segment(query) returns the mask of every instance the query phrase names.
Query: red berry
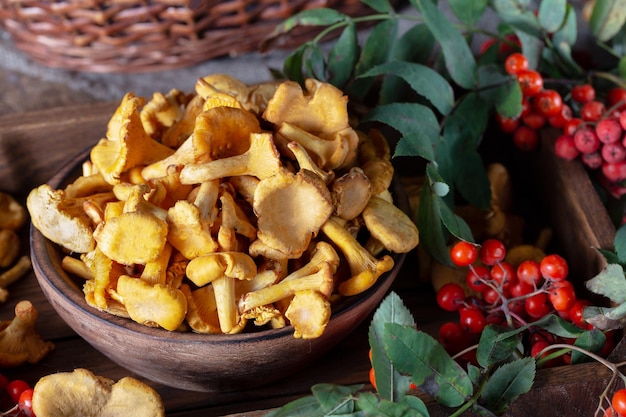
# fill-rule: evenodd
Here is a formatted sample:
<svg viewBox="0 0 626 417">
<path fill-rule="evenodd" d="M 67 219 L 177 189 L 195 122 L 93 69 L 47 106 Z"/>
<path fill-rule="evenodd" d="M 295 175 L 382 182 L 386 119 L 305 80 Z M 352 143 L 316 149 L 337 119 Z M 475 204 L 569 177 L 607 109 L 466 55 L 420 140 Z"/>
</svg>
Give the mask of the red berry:
<svg viewBox="0 0 626 417">
<path fill-rule="evenodd" d="M 443 323 L 439 329 L 439 341 L 446 351 L 450 353 L 456 353 L 465 348 L 469 343 L 469 338 L 459 323 L 451 321 L 450 322 Z"/>
<path fill-rule="evenodd" d="M 517 74 L 520 70 L 524 70 L 528 69 L 529 65 L 527 58 L 521 53 L 515 52 L 508 56 L 505 61 L 505 71 L 509 74 L 513 75 Z"/>
<path fill-rule="evenodd" d="M 606 109 L 605 105 L 601 101 L 594 100 L 583 104 L 580 110 L 580 114 L 582 119 L 586 121 L 596 121 L 600 120 L 602 116 L 606 113 Z"/>
<path fill-rule="evenodd" d="M 572 112 L 571 108 L 567 104 L 563 104 L 561 111 L 556 115 L 548 117 L 548 123 L 553 127 L 560 129 L 564 128 L 565 124 L 572 119 Z"/>
<path fill-rule="evenodd" d="M 496 39 L 494 38 L 489 38 L 482 43 L 480 47 L 479 52 L 481 55 L 486 53 L 492 46 L 496 45 Z"/>
<path fill-rule="evenodd" d="M 478 256 L 478 250 L 477 246 L 469 242 L 465 241 L 461 241 L 454 244 L 450 252 L 450 256 L 453 263 L 457 266 L 462 267 L 466 267 L 472 264 L 477 260 Z"/>
<path fill-rule="evenodd" d="M 517 279 L 513 266 L 509 262 L 502 261 L 492 266 L 490 272 L 491 278 L 501 286 L 501 288 L 509 288 Z"/>
<path fill-rule="evenodd" d="M 531 285 L 526 282 L 518 280 L 511 286 L 509 290 L 512 297 L 522 297 L 533 292 L 535 287 Z"/>
<path fill-rule="evenodd" d="M 557 157 L 568 160 L 574 160 L 579 156 L 580 152 L 576 147 L 575 142 L 573 136 L 569 135 L 563 134 L 556 139 L 554 147 L 555 153 Z"/>
<path fill-rule="evenodd" d="M 576 131 L 581 123 L 584 121 L 580 118 L 573 117 L 573 118 L 567 121 L 563 127 L 563 132 L 564 134 L 573 136 Z"/>
<path fill-rule="evenodd" d="M 545 115 L 535 110 L 532 110 L 522 117 L 522 122 L 527 126 L 533 129 L 537 130 L 541 128 L 546 125 L 548 120 Z"/>
<path fill-rule="evenodd" d="M 587 154 L 595 152 L 599 150 L 601 143 L 595 131 L 591 126 L 585 126 L 578 129 L 573 135 L 576 148 L 582 153 Z"/>
<path fill-rule="evenodd" d="M 549 289 L 549 299 L 555 310 L 559 312 L 568 312 L 576 300 L 575 290 L 572 284 L 568 281 L 558 281 L 551 283 Z"/>
<path fill-rule="evenodd" d="M 465 294 L 463 288 L 458 284 L 450 282 L 443 285 L 437 292 L 436 298 L 439 306 L 443 309 L 447 311 L 457 311 L 462 304 L 465 298 Z"/>
<path fill-rule="evenodd" d="M 572 99 L 580 103 L 586 103 L 595 100 L 595 91 L 594 87 L 589 84 L 582 84 L 572 87 L 571 92 Z"/>
<path fill-rule="evenodd" d="M 606 143 L 612 143 L 617 142 L 621 139 L 623 131 L 620 123 L 617 119 L 611 118 L 599 120 L 596 125 L 595 130 L 598 137 L 601 142 Z"/>
<path fill-rule="evenodd" d="M 484 301 L 488 304 L 493 305 L 497 304 L 500 300 L 500 295 L 497 290 L 489 287 L 482 292 L 483 298 Z"/>
<path fill-rule="evenodd" d="M 581 155 L 581 160 L 588 168 L 593 169 L 600 169 L 604 162 L 600 151 L 590 153 L 585 153 Z"/>
<path fill-rule="evenodd" d="M 556 116 L 562 111 L 563 107 L 563 101 L 560 93 L 555 90 L 549 89 L 544 89 L 535 95 L 533 99 L 534 107 L 542 114 L 546 117 Z"/>
<path fill-rule="evenodd" d="M 569 314 L 570 320 L 572 323 L 584 329 L 589 329 L 593 327 L 584 319 L 584 311 L 585 307 L 590 306 L 591 302 L 589 300 L 581 299 L 577 299 L 570 308 Z"/>
<path fill-rule="evenodd" d="M 480 248 L 479 253 L 479 257 L 482 263 L 485 265 L 491 266 L 503 261 L 506 255 L 506 248 L 503 242 L 499 240 L 495 239 L 488 239 L 483 242 Z"/>
<path fill-rule="evenodd" d="M 489 268 L 481 265 L 476 265 L 471 268 L 466 275 L 466 282 L 471 289 L 475 291 L 480 292 L 484 291 L 488 287 L 485 282 L 491 279 Z"/>
<path fill-rule="evenodd" d="M 552 307 L 549 303 L 548 297 L 546 293 L 541 292 L 525 299 L 525 306 L 527 314 L 534 319 L 538 319 L 548 314 L 552 311 Z"/>
<path fill-rule="evenodd" d="M 517 128 L 513 133 L 513 142 L 515 146 L 519 149 L 523 151 L 529 151 L 536 150 L 538 146 L 539 142 L 539 137 L 537 131 L 527 126 L 522 125 Z"/>
<path fill-rule="evenodd" d="M 620 416 L 626 416 L 626 387 L 618 390 L 614 393 L 611 401 L 611 405 L 614 411 Z"/>
<path fill-rule="evenodd" d="M 626 159 L 626 148 L 620 143 L 607 143 L 602 147 L 601 152 L 603 159 L 608 163 L 614 163 L 619 162 Z"/>
<path fill-rule="evenodd" d="M 626 178 L 626 160 L 616 162 L 612 163 L 606 163 L 602 164 L 602 173 L 606 179 L 612 182 L 616 183 L 620 182 Z"/>
<path fill-rule="evenodd" d="M 607 92 L 606 101 L 609 107 L 617 106 L 618 110 L 624 110 L 626 107 L 626 89 L 619 87 L 614 87 Z"/>
<path fill-rule="evenodd" d="M 518 280 L 522 282 L 526 283 L 534 287 L 539 285 L 543 278 L 541 275 L 540 266 L 539 262 L 529 259 L 521 262 L 518 266 L 516 271 Z"/>
<path fill-rule="evenodd" d="M 540 73 L 534 70 L 527 69 L 529 70 L 520 70 L 516 75 L 516 76 L 521 88 L 523 96 L 527 97 L 531 97 L 535 95 L 540 92 L 543 88 L 543 78 Z"/>
<path fill-rule="evenodd" d="M 626 111 L 622 111 L 619 116 L 618 119 L 622 128 L 622 129 L 626 130 Z"/>
<path fill-rule="evenodd" d="M 22 392 L 19 398 L 18 403 L 19 408 L 22 413 L 23 417 L 35 417 L 32 408 L 32 401 L 34 389 L 30 388 Z"/>
<path fill-rule="evenodd" d="M 461 326 L 467 333 L 472 334 L 478 334 L 482 332 L 486 324 L 486 320 L 484 314 L 479 309 L 473 308 L 465 308 L 460 310 L 459 314 L 460 318 L 459 321 Z"/>
<path fill-rule="evenodd" d="M 520 122 L 520 118 L 508 118 L 504 117 L 497 113 L 496 118 L 501 131 L 505 133 L 511 133 L 519 126 Z"/>
<path fill-rule="evenodd" d="M 29 384 L 26 381 L 17 379 L 19 380 L 11 380 L 7 386 L 7 391 L 15 404 L 19 402 L 20 395 L 25 391 L 31 388 Z"/>
<path fill-rule="evenodd" d="M 561 281 L 566 279 L 568 274 L 568 263 L 564 258 L 557 254 L 551 254 L 545 256 L 540 263 L 540 270 L 543 278 L 554 281 Z"/>
</svg>

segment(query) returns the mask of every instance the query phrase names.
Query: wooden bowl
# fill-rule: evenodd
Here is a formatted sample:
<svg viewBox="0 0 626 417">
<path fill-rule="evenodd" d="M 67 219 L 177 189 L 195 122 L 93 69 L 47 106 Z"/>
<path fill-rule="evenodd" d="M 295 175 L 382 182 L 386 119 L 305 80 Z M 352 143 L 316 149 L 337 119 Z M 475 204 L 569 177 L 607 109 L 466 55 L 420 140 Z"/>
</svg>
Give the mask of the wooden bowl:
<svg viewBox="0 0 626 417">
<path fill-rule="evenodd" d="M 235 391 L 273 382 L 299 370 L 321 355 L 334 347 L 371 314 L 386 294 L 405 259 L 404 254 L 394 254 L 395 267 L 390 272 L 381 277 L 374 287 L 359 296 L 352 297 L 336 308 L 322 336 L 312 340 L 295 339 L 291 325 L 281 329 L 272 329 L 232 335 L 213 335 L 173 332 L 145 326 L 95 309 L 87 304 L 77 281 L 63 270 L 60 265 L 63 253 L 60 247 L 46 238 L 32 226 L 30 232 L 31 255 L 35 274 L 43 293 L 64 321 L 82 338 L 116 363 L 143 377 L 168 386 L 193 391 Z M 70 162 L 48 182 L 54 188 L 62 188 L 79 175 L 81 163 L 89 157 L 86 150 Z M 401 189 L 395 191 L 399 207 L 408 211 L 408 201 Z"/>
</svg>

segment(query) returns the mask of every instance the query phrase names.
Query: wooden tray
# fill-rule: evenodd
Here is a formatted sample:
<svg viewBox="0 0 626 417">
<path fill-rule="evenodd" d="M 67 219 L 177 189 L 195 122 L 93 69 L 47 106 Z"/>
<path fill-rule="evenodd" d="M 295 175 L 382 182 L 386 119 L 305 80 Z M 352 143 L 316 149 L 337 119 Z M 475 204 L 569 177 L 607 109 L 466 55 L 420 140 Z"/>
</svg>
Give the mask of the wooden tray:
<svg viewBox="0 0 626 417">
<path fill-rule="evenodd" d="M 101 103 L 88 106 L 83 105 L 0 117 L 0 188 L 15 195 L 23 201 L 30 189 L 46 181 L 67 161 L 100 138 L 117 103 Z M 288 379 L 258 389 L 222 394 L 210 394 L 183 391 L 148 382 L 163 396 L 168 416 L 181 417 L 239 416 L 258 417 L 265 414 L 267 410 L 309 393 L 312 384 L 326 382 L 341 384 L 368 384 L 369 366 L 367 336 L 368 319 L 352 336 L 308 368 Z M 611 246 L 614 230 L 599 201 L 593 198 L 592 187 L 581 165 L 556 160 L 550 146 L 544 146 L 544 150 L 534 161 L 528 180 L 538 179 L 545 192 L 555 231 L 567 244 L 564 248 L 581 276 L 598 271 L 602 264 L 601 260 L 589 246 Z M 43 375 L 85 367 L 100 375 L 115 379 L 132 374 L 113 363 L 82 340 L 63 322 L 45 299 L 32 273 L 9 288 L 10 296 L 8 302 L 0 306 L 0 320 L 12 319 L 14 304 L 23 299 L 30 299 L 39 311 L 38 330 L 43 337 L 54 342 L 57 348 L 39 364 L 1 370 L 7 377 L 23 379 L 33 384 Z M 609 371 L 600 364 L 591 363 L 539 371 L 534 388 L 515 402 L 506 415 L 511 417 L 576 415 L 593 416 L 599 395 L 611 377 Z M 413 312 L 421 329 L 434 334 L 445 317 L 435 305 L 433 293 L 428 285 L 416 281 L 417 260 L 410 255 L 391 289 L 398 293 Z M 618 359 L 626 358 L 626 349 L 621 342 L 612 354 Z M 430 412 L 433 417 L 450 415 L 448 410 L 433 406 Z M 23 230 L 23 252 L 27 251 L 27 230 Z M 535 176 L 531 172 L 542 172 Z"/>
</svg>

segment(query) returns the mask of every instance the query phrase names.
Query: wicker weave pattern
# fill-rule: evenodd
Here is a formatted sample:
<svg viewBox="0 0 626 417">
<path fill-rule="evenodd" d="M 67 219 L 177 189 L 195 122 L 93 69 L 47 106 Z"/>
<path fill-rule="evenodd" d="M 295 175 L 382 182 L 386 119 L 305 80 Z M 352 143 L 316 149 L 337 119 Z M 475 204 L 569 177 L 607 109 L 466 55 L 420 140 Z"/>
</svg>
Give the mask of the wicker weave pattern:
<svg viewBox="0 0 626 417">
<path fill-rule="evenodd" d="M 331 7 L 351 15 L 361 15 L 372 11 L 357 0 L 342 1 L 328 0 L 305 1 L 301 0 L 230 0 L 224 1 L 202 0 L 0 0 L 0 24 L 11 34 L 14 44 L 34 60 L 49 66 L 96 72 L 145 71 L 179 68 L 199 63 L 215 57 L 239 54 L 256 50 L 260 42 L 284 19 L 304 9 L 319 7 Z M 303 31 L 292 35 L 289 43 L 281 47 L 294 46 L 312 35 L 311 31 Z"/>
</svg>

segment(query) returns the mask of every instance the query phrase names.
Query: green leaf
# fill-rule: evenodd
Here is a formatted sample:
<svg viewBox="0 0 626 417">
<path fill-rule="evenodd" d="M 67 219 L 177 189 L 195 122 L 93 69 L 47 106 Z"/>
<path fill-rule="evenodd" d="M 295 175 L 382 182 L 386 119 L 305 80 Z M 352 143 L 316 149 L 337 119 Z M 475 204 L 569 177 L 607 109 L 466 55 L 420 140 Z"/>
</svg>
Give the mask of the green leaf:
<svg viewBox="0 0 626 417">
<path fill-rule="evenodd" d="M 539 22 L 528 2 L 515 0 L 492 0 L 492 5 L 496 11 L 501 20 L 515 29 L 515 33 L 519 36 L 519 32 L 524 32 L 531 36 L 538 38 L 542 37 L 541 28 Z"/>
<path fill-rule="evenodd" d="M 314 385 L 311 389 L 314 396 L 320 405 L 325 415 L 331 412 L 338 415 L 340 414 L 351 413 L 354 411 L 354 404 L 353 400 L 345 400 L 351 397 L 363 387 L 362 385 L 343 386 L 332 384 L 323 383 Z"/>
<path fill-rule="evenodd" d="M 373 68 L 360 75 L 360 78 L 365 77 L 373 77 L 381 75 L 391 74 L 402 78 L 419 95 L 424 97 L 443 115 L 447 115 L 451 110 L 454 103 L 454 93 L 451 85 L 438 73 L 431 68 L 424 65 L 402 61 L 392 61 L 384 63 Z"/>
<path fill-rule="evenodd" d="M 447 17 L 436 6 L 432 0 L 411 0 L 411 2 L 423 15 L 425 22 L 440 45 L 445 59 L 446 68 L 452 79 L 460 86 L 467 89 L 473 88 L 476 84 L 476 63 L 470 47 L 463 36 Z"/>
<path fill-rule="evenodd" d="M 586 322 L 587 322 L 599 329 L 606 330 L 619 329 L 624 327 L 624 325 L 626 314 L 626 302 L 615 307 L 610 308 L 606 307 L 589 306 L 585 308 L 583 316 Z"/>
<path fill-rule="evenodd" d="M 398 368 L 400 372 L 410 374 L 414 383 L 442 404 L 451 407 L 461 406 L 472 394 L 473 387 L 468 375 L 461 367 L 445 350 L 438 342 L 429 335 L 412 327 L 390 323 L 385 325 L 385 345 L 387 353 L 393 364 Z"/>
<path fill-rule="evenodd" d="M 475 93 L 470 93 L 459 102 L 456 108 L 444 122 L 442 141 L 436 143 L 435 150 L 435 159 L 438 164 L 438 170 L 448 183 L 454 184 L 456 190 L 473 205 L 480 208 L 486 208 L 490 206 L 491 194 L 489 182 L 483 162 L 478 151 L 478 147 L 483 137 L 483 133 L 486 128 L 488 116 L 488 109 L 483 100 Z"/>
<path fill-rule="evenodd" d="M 394 44 L 390 60 L 405 61 L 419 63 L 426 63 L 431 55 L 435 44 L 435 40 L 427 26 L 423 24 L 416 24 L 407 30 Z M 403 80 L 394 76 L 387 76 L 383 78 L 378 102 L 381 104 L 403 101 L 409 90 Z"/>
<path fill-rule="evenodd" d="M 326 77 L 324 56 L 319 45 L 320 44 L 310 44 L 310 47 L 306 50 L 304 58 L 305 66 L 307 77 L 313 78 L 317 79 L 321 81 L 326 81 Z"/>
<path fill-rule="evenodd" d="M 521 114 L 522 108 L 522 93 L 519 83 L 515 78 L 502 74 L 495 66 L 490 65 L 486 66 L 482 66 L 479 72 L 480 87 L 482 90 L 479 97 L 484 100 L 489 105 L 493 105 L 498 113 L 502 116 L 508 118 L 516 118 Z"/>
<path fill-rule="evenodd" d="M 327 66 L 328 79 L 330 83 L 339 88 L 342 89 L 351 76 L 358 58 L 359 48 L 357 36 L 356 25 L 351 21 L 344 29 L 329 52 Z"/>
<path fill-rule="evenodd" d="M 609 40 L 618 33 L 623 26 L 626 19 L 626 0 L 596 0 L 589 23 L 591 33 L 601 41 L 605 42 Z"/>
<path fill-rule="evenodd" d="M 384 348 L 384 326 L 388 323 L 395 323 L 410 326 L 415 326 L 415 320 L 398 295 L 394 292 L 390 292 L 381 303 L 375 312 L 369 328 L 368 338 L 370 346 L 372 350 L 372 365 L 375 371 L 376 385 L 381 398 L 391 400 L 401 396 L 398 391 L 406 392 L 409 385 L 408 379 L 399 375 L 395 370 L 386 355 Z M 397 384 L 403 384 L 403 387 L 398 387 Z"/>
<path fill-rule="evenodd" d="M 485 403 L 485 407 L 496 414 L 501 414 L 507 409 L 509 404 L 523 394 L 529 391 L 533 384 L 536 371 L 535 359 L 527 357 L 503 365 L 495 370 L 484 386 L 481 396 Z"/>
<path fill-rule="evenodd" d="M 380 13 L 384 13 L 393 12 L 393 7 L 388 0 L 361 0 L 362 3 L 370 7 L 376 11 Z"/>
<path fill-rule="evenodd" d="M 439 133 L 439 126 L 437 118 L 431 109 L 426 106 L 415 103 L 393 103 L 389 104 L 377 106 L 368 113 L 361 119 L 361 123 L 375 121 L 383 123 L 400 132 L 402 136 L 395 149 L 394 156 L 419 156 L 429 160 L 434 160 L 433 143 L 438 139 Z"/>
<path fill-rule="evenodd" d="M 476 25 L 486 9 L 489 2 L 488 0 L 475 0 L 471 1 L 463 0 L 449 0 L 449 6 L 454 15 L 462 22 L 468 25 Z"/>
<path fill-rule="evenodd" d="M 432 164 L 428 164 L 426 168 L 427 182 L 432 190 L 435 204 L 435 208 L 440 212 L 438 214 L 441 222 L 448 231 L 458 239 L 472 241 L 473 239 L 471 231 L 466 222 L 459 216 L 453 210 L 442 198 L 445 194 L 438 194 L 436 187 L 441 188 L 441 184 L 446 182 L 444 180 L 439 174 Z"/>
<path fill-rule="evenodd" d="M 501 363 L 511 358 L 517 347 L 520 341 L 520 335 L 515 334 L 503 339 L 498 337 L 505 329 L 499 326 L 489 325 L 484 328 L 480 338 L 476 354 L 478 363 L 485 369 L 496 364 Z"/>
<path fill-rule="evenodd" d="M 402 402 L 393 402 L 388 400 L 380 399 L 371 393 L 362 393 L 357 399 L 357 405 L 360 410 L 364 411 L 366 416 L 389 417 L 428 417 L 429 415 L 423 402 L 416 397 L 411 396 L 411 398 L 416 398 L 418 402 L 413 401 L 409 404 Z"/>
<path fill-rule="evenodd" d="M 290 402 L 277 409 L 271 411 L 264 417 L 318 417 L 323 414 L 322 407 L 314 396 L 305 396 Z"/>
<path fill-rule="evenodd" d="M 614 249 L 616 253 L 621 264 L 626 264 L 626 226 L 623 225 L 617 229 L 613 241 Z"/>
<path fill-rule="evenodd" d="M 271 33 L 267 37 L 262 40 L 260 47 L 261 52 L 269 50 L 279 38 L 285 35 L 298 26 L 329 26 L 350 19 L 349 16 L 334 9 L 321 7 L 317 8 L 304 10 L 287 18 L 281 23 L 275 26 Z"/>
<path fill-rule="evenodd" d="M 394 41 L 397 37 L 398 27 L 398 23 L 397 18 L 390 18 L 379 23 L 372 29 L 363 46 L 360 57 L 357 63 L 354 74 L 357 77 L 370 69 L 387 61 L 390 55 Z M 373 86 L 375 79 L 356 79 L 348 88 L 348 95 L 360 99 L 364 98 Z"/>
<path fill-rule="evenodd" d="M 419 204 L 416 222 L 420 231 L 420 244 L 434 259 L 443 264 L 448 265 L 452 265 L 449 257 L 449 252 L 446 245 L 447 241 L 447 235 L 445 235 L 439 208 L 441 204 L 445 204 L 441 198 L 438 198 L 432 189 L 430 183 L 426 182 L 422 187 L 420 194 Z"/>
<path fill-rule="evenodd" d="M 557 31 L 553 33 L 552 38 L 553 44 L 557 46 L 563 43 L 571 46 L 575 44 L 577 39 L 578 31 L 578 27 L 576 12 L 573 6 L 567 3 L 567 10 L 565 20 L 563 24 Z"/>
<path fill-rule="evenodd" d="M 558 30 L 562 25 L 565 19 L 567 8 L 567 0 L 543 0 L 540 2 L 538 14 L 539 23 L 543 29 L 549 33 L 552 33 Z"/>
<path fill-rule="evenodd" d="M 605 334 L 600 329 L 593 329 L 582 334 L 574 343 L 574 345 L 592 353 L 599 353 L 604 347 L 606 340 Z M 582 353 L 576 350 L 572 350 L 572 364 L 575 364 L 592 361 L 593 359 Z"/>
<path fill-rule="evenodd" d="M 626 79 L 626 56 L 622 56 L 619 60 L 618 66 L 617 68 L 619 77 L 623 78 L 621 79 Z"/>
<path fill-rule="evenodd" d="M 467 369 L 468 375 L 475 386 L 479 385 L 483 375 L 483 369 L 474 365 L 470 363 L 467 365 Z"/>
<path fill-rule="evenodd" d="M 620 304 L 626 302 L 626 280 L 623 269 L 620 265 L 612 264 L 608 264 L 597 276 L 585 282 L 586 288 L 596 294 L 602 295 L 608 298 L 615 303 Z"/>
<path fill-rule="evenodd" d="M 309 46 L 308 44 L 304 44 L 289 54 L 284 60 L 283 67 L 283 71 L 286 77 L 291 80 L 295 81 L 303 85 L 305 78 L 302 71 L 304 55 Z"/>
<path fill-rule="evenodd" d="M 541 38 L 540 38 L 535 35 L 529 34 L 521 30 L 516 30 L 515 32 L 520 42 L 522 48 L 522 52 L 526 57 L 529 64 L 529 68 L 534 69 L 539 69 L 539 65 L 542 52 L 546 49 L 544 43 Z"/>
</svg>

